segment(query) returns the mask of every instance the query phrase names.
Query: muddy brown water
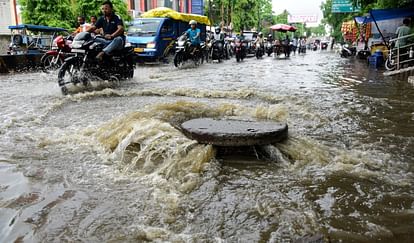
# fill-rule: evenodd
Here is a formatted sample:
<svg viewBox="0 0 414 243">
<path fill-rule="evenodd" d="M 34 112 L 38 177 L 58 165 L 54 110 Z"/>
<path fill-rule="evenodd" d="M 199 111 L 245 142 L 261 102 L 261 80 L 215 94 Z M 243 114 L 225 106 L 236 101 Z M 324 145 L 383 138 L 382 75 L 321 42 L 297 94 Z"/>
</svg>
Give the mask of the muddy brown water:
<svg viewBox="0 0 414 243">
<path fill-rule="evenodd" d="M 109 88 L 90 92 L 78 92 L 65 97 L 60 94 L 54 74 L 28 73 L 0 76 L 0 242 L 103 242 L 278 242 L 295 240 L 308 235 L 321 234 L 335 242 L 411 242 L 414 238 L 414 87 L 403 77 L 386 77 L 356 60 L 339 58 L 336 53 L 312 52 L 302 56 L 292 56 L 289 60 L 249 59 L 240 64 L 233 60 L 218 64 L 208 64 L 195 69 L 191 67 L 179 70 L 169 66 L 138 67 L 134 78 L 113 89 Z M 215 147 L 201 145 L 187 138 L 176 128 L 181 122 L 198 117 L 240 117 L 285 122 L 289 125 L 289 137 L 285 142 L 261 147 L 272 157 L 264 163 L 250 156 L 217 157 Z"/>
</svg>

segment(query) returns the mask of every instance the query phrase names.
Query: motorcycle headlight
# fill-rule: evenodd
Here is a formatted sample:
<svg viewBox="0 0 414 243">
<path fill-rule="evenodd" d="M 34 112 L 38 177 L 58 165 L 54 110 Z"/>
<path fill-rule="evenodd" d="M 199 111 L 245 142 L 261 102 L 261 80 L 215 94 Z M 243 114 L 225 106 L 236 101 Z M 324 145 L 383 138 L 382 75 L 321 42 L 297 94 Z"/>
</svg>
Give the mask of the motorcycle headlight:
<svg viewBox="0 0 414 243">
<path fill-rule="evenodd" d="M 153 49 L 155 48 L 156 44 L 153 42 L 149 42 L 148 44 L 147 42 L 146 48 Z"/>
<path fill-rule="evenodd" d="M 182 40 L 178 41 L 178 46 L 184 46 L 185 42 L 186 41 L 180 41 Z"/>
<path fill-rule="evenodd" d="M 76 40 L 72 42 L 72 48 L 77 49 L 81 48 L 85 41 L 82 41 Z"/>
</svg>

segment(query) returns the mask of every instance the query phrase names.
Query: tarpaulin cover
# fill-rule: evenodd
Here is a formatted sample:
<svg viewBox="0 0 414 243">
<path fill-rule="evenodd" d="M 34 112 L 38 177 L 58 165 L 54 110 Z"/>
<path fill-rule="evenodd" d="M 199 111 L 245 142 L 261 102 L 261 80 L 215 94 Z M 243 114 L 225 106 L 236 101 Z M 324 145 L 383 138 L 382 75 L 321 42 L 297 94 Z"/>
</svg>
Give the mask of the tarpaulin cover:
<svg viewBox="0 0 414 243">
<path fill-rule="evenodd" d="M 169 8 L 161 7 L 160 8 L 156 8 L 148 11 L 144 13 L 141 17 L 148 18 L 169 18 L 186 22 L 193 20 L 197 21 L 200 24 L 210 25 L 210 21 L 209 21 L 208 17 L 199 15 L 192 14 L 188 14 L 180 13 Z"/>
<path fill-rule="evenodd" d="M 367 23 L 375 21 L 381 21 L 385 20 L 398 18 L 409 17 L 414 16 L 414 9 L 376 9 L 370 11 L 370 15 L 367 16 L 355 17 L 355 21 L 359 24 Z"/>
</svg>

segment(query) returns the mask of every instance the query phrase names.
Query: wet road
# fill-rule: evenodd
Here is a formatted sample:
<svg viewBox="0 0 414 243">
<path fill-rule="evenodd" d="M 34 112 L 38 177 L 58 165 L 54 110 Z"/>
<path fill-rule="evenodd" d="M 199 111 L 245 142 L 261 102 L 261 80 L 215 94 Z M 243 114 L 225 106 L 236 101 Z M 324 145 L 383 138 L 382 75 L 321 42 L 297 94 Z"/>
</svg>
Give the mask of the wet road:
<svg viewBox="0 0 414 243">
<path fill-rule="evenodd" d="M 170 66 L 138 67 L 133 80 L 126 81 L 117 88 L 62 96 L 56 84 L 56 75 L 37 73 L 0 76 L 0 242 L 23 240 L 27 242 L 73 241 L 92 242 L 143 242 L 278 242 L 297 239 L 307 235 L 321 234 L 335 242 L 412 242 L 414 235 L 414 87 L 403 78 L 386 78 L 357 60 L 341 59 L 333 53 L 316 52 L 283 60 L 268 58 L 262 60 L 248 59 L 243 63 L 228 61 L 223 64 L 209 64 L 196 68 L 176 69 Z M 261 147 L 271 155 L 270 161 L 260 161 L 250 156 L 219 157 L 214 148 L 188 139 L 175 127 L 182 122 L 197 117 L 237 117 L 284 121 L 289 124 L 289 139 L 283 143 Z"/>
</svg>

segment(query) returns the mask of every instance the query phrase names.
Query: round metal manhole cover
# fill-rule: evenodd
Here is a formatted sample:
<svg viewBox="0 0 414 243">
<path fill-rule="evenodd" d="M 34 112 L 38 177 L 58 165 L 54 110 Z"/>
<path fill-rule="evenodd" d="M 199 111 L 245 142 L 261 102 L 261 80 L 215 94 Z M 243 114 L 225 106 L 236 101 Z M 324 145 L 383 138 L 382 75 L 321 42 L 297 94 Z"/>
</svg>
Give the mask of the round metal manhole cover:
<svg viewBox="0 0 414 243">
<path fill-rule="evenodd" d="M 264 145 L 279 142 L 287 138 L 288 131 L 288 127 L 286 123 L 282 123 L 266 121 L 251 121 L 231 119 L 198 118 L 200 119 L 195 119 L 184 122 L 181 126 L 183 131 L 186 136 L 201 143 L 219 146 L 243 146 Z"/>
</svg>

